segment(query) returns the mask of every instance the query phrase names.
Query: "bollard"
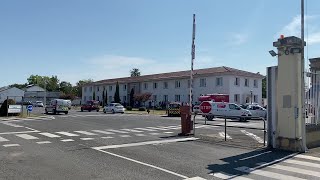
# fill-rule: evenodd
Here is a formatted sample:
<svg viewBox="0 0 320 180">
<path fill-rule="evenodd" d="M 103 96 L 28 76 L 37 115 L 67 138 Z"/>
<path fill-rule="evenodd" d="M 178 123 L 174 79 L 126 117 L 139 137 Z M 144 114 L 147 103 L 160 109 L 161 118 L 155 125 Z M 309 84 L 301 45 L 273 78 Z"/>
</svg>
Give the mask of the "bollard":
<svg viewBox="0 0 320 180">
<path fill-rule="evenodd" d="M 226 116 L 225 119 L 225 142 L 227 139 L 226 135 L 227 137 L 227 133 L 226 130 L 227 132 L 226 121 Z"/>
</svg>

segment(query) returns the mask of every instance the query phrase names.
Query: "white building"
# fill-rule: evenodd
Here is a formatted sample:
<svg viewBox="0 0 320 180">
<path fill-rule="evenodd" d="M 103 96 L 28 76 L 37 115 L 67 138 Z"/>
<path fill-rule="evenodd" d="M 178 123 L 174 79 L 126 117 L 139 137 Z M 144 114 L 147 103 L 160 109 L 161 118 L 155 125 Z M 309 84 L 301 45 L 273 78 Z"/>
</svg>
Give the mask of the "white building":
<svg viewBox="0 0 320 180">
<path fill-rule="evenodd" d="M 145 93 L 147 92 L 152 93 L 152 99 L 157 102 L 170 102 L 174 101 L 183 102 L 189 102 L 190 71 L 181 71 L 177 72 L 147 75 L 136 77 L 129 77 L 103 80 L 87 84 L 82 87 L 82 103 L 93 99 L 93 94 L 95 94 L 95 100 L 102 101 L 102 92 L 107 89 L 108 99 L 109 102 L 113 101 L 117 82 L 119 83 L 119 89 L 121 101 L 128 103 L 131 89 L 135 89 L 135 94 L 140 93 Z M 214 94 L 216 93 L 229 94 L 230 98 L 230 102 L 234 102 L 239 104 L 251 102 L 251 96 L 252 98 L 252 102 L 262 104 L 262 79 L 265 77 L 257 73 L 253 73 L 223 66 L 222 67 L 218 67 L 194 70 L 193 98 L 194 102 L 193 103 L 197 102 L 199 96 L 203 94 Z"/>
<path fill-rule="evenodd" d="M 21 102 L 23 97 L 24 97 L 24 91 L 15 87 L 9 88 L 11 87 L 2 87 L 4 88 L 0 88 L 0 104 L 2 104 L 8 97 L 8 99 L 12 99 L 16 101 L 17 102 Z"/>
</svg>

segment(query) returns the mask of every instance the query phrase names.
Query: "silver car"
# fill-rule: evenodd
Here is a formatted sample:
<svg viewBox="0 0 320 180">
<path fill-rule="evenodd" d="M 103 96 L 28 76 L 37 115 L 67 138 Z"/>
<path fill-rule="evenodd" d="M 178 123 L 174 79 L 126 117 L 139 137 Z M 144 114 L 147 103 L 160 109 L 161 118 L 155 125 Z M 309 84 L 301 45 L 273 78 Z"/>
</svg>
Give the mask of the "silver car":
<svg viewBox="0 0 320 180">
<path fill-rule="evenodd" d="M 105 113 L 110 112 L 114 114 L 115 113 L 121 113 L 123 114 L 125 110 L 124 106 L 123 106 L 119 103 L 110 103 L 110 104 L 104 107 L 103 112 Z"/>
</svg>

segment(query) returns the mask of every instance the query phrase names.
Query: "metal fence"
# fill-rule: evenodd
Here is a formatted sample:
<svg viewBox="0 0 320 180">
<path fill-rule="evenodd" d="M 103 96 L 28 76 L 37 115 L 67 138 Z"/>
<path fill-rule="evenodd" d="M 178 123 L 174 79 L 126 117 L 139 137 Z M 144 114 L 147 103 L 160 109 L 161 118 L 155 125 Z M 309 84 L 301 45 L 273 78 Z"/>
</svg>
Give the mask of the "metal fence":
<svg viewBox="0 0 320 180">
<path fill-rule="evenodd" d="M 320 73 L 312 71 L 308 71 L 310 72 L 306 72 L 305 77 L 305 88 L 306 96 L 305 94 L 306 120 L 306 124 L 309 125 L 316 125 L 320 124 L 320 118 L 319 120 L 320 112 Z"/>
</svg>

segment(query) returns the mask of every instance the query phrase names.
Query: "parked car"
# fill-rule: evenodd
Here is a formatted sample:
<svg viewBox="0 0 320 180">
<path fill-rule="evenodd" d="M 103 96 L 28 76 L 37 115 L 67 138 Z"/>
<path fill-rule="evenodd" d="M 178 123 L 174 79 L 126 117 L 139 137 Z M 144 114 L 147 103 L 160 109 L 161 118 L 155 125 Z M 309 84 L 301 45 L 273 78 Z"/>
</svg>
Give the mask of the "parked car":
<svg viewBox="0 0 320 180">
<path fill-rule="evenodd" d="M 85 110 L 90 111 L 88 112 L 95 111 L 99 112 L 100 108 L 99 105 L 99 101 L 98 101 L 90 100 L 92 101 L 87 101 L 86 104 L 81 106 L 81 112 L 83 112 Z"/>
<path fill-rule="evenodd" d="M 110 104 L 104 107 L 103 112 L 105 113 L 110 112 L 114 114 L 115 113 L 121 113 L 123 114 L 125 110 L 124 106 L 120 105 L 122 104 L 116 103 L 110 103 Z"/>
<path fill-rule="evenodd" d="M 53 99 L 55 100 L 51 100 L 49 105 L 45 107 L 45 113 L 48 114 L 49 112 L 55 114 L 63 113 L 68 114 L 69 109 L 68 106 L 67 101 L 62 99 Z"/>
<path fill-rule="evenodd" d="M 36 107 L 44 107 L 44 105 L 42 101 L 36 101 L 34 105 Z"/>
<path fill-rule="evenodd" d="M 241 121 L 245 121 L 251 119 L 252 115 L 250 111 L 242 108 L 236 104 L 234 103 L 230 103 L 216 102 L 208 101 L 211 105 L 211 111 L 206 115 L 205 115 L 208 120 L 213 120 L 214 117 L 218 117 L 235 118 L 239 119 Z"/>
<path fill-rule="evenodd" d="M 244 109 L 250 110 L 249 111 L 251 112 L 252 116 L 252 118 L 265 118 L 266 120 L 267 114 L 267 110 L 259 105 L 257 104 L 245 104 L 240 106 Z"/>
</svg>

